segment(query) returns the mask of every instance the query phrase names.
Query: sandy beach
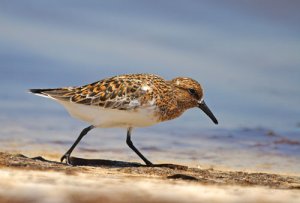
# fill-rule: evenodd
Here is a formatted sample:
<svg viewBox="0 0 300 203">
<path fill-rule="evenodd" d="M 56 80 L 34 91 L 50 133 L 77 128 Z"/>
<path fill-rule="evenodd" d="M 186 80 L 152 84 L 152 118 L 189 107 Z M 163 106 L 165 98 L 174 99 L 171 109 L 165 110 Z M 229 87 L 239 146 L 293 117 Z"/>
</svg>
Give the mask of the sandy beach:
<svg viewBox="0 0 300 203">
<path fill-rule="evenodd" d="M 239 171 L 230 171 L 211 169 L 189 168 L 149 167 L 145 167 L 135 163 L 114 161 L 106 160 L 103 165 L 93 166 L 71 166 L 55 161 L 56 159 L 51 160 L 40 157 L 30 158 L 20 154 L 13 154 L 0 152 L 0 172 L 1 176 L 0 187 L 0 202 L 242 202 L 300 202 L 300 177 L 265 173 L 251 173 Z M 96 160 L 101 162 L 104 160 Z"/>
</svg>

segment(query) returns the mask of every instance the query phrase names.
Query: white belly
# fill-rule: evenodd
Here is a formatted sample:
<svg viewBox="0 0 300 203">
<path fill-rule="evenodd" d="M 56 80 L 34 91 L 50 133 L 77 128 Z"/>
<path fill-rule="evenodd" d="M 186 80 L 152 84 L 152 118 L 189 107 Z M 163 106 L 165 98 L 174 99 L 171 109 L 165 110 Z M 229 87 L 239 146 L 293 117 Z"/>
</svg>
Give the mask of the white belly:
<svg viewBox="0 0 300 203">
<path fill-rule="evenodd" d="M 103 128 L 120 127 L 144 127 L 153 125 L 158 123 L 158 119 L 155 115 L 155 107 L 140 108 L 133 110 L 128 111 L 124 110 L 111 109 L 95 106 L 85 105 L 61 101 L 57 101 L 60 103 L 66 108 L 72 117 L 85 121 L 97 127 Z"/>
</svg>

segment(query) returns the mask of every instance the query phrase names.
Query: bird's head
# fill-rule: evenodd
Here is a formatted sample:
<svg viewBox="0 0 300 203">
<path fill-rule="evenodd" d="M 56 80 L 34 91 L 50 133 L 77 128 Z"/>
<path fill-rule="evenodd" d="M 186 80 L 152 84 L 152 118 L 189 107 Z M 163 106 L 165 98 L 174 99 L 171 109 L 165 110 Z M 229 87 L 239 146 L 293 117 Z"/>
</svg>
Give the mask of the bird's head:
<svg viewBox="0 0 300 203">
<path fill-rule="evenodd" d="M 198 82 L 193 79 L 184 77 L 177 77 L 179 78 L 174 78 L 171 82 L 176 89 L 176 92 L 177 102 L 185 108 L 187 109 L 190 108 L 197 107 L 204 111 L 205 114 L 210 117 L 212 121 L 216 124 L 218 124 L 218 122 L 216 118 L 205 103 L 204 100 L 203 90 L 201 86 Z"/>
</svg>

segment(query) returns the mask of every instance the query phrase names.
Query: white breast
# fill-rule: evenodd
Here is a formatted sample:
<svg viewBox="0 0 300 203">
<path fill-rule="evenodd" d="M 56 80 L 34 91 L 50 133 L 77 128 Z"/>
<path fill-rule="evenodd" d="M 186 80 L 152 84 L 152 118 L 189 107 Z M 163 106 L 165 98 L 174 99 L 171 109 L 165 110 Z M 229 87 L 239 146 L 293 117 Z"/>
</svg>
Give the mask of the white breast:
<svg viewBox="0 0 300 203">
<path fill-rule="evenodd" d="M 103 128 L 120 127 L 144 127 L 153 125 L 159 122 L 155 112 L 156 109 L 155 106 L 141 107 L 136 108 L 138 109 L 130 110 L 123 110 L 111 109 L 95 106 L 86 105 L 78 104 L 70 102 L 62 101 L 57 101 L 60 103 L 66 108 L 72 117 L 85 121 L 97 127 Z"/>
</svg>

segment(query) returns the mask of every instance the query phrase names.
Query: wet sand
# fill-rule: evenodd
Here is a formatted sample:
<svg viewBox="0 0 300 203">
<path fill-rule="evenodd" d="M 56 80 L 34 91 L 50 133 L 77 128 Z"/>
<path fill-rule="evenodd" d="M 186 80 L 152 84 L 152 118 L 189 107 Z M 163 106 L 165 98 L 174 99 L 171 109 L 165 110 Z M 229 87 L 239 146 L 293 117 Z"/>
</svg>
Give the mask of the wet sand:
<svg viewBox="0 0 300 203">
<path fill-rule="evenodd" d="M 29 158 L 20 154 L 13 154 L 0 152 L 0 202 L 208 202 L 258 202 L 300 202 L 300 177 L 265 173 L 252 173 L 248 172 L 193 168 L 177 167 L 173 165 L 162 167 L 146 167 L 137 163 L 103 160 L 94 160 L 83 164 L 99 164 L 96 166 L 70 166 L 56 161 L 56 158 L 50 160 L 41 157 Z M 82 161 L 79 159 L 73 159 L 76 161 Z"/>
</svg>

